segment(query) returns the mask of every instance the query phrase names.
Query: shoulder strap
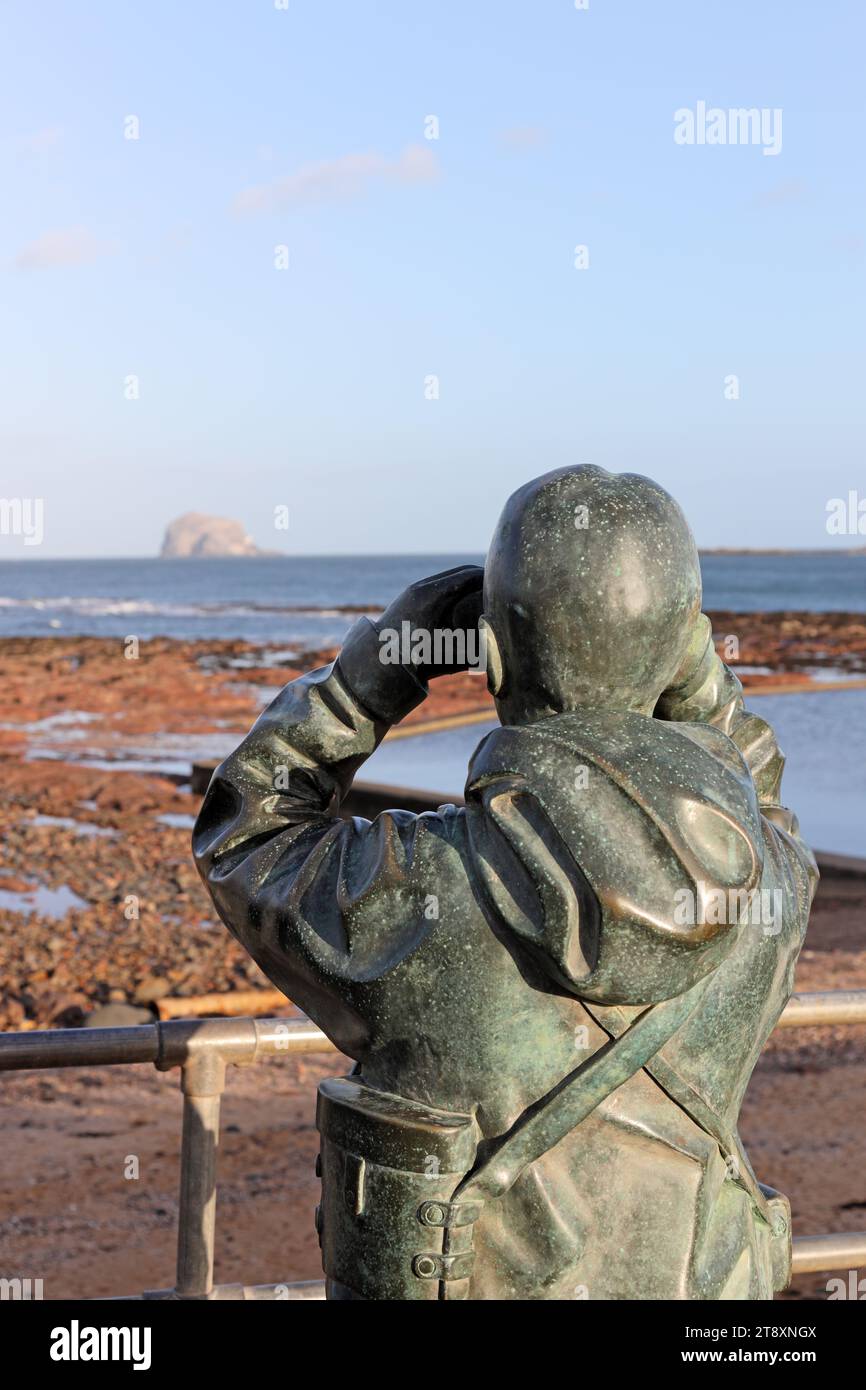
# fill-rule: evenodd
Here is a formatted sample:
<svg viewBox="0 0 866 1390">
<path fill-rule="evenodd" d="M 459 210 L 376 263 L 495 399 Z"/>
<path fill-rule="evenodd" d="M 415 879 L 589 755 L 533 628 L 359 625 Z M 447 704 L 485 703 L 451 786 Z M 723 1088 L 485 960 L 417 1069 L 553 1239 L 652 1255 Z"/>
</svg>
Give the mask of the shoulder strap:
<svg viewBox="0 0 866 1390">
<path fill-rule="evenodd" d="M 724 1124 L 670 1063 L 657 1055 L 646 1064 L 646 1071 L 659 1088 L 693 1120 L 695 1124 L 715 1141 L 728 1167 L 732 1179 L 748 1193 L 758 1214 L 772 1228 L 773 1224 L 766 1196 L 756 1178 L 738 1135 L 734 1129 Z M 617 1008 L 605 1009 L 603 1017 L 595 1006 L 582 1001 L 584 1006 L 596 1023 L 613 1038 L 619 1038 L 627 1025 L 627 1021 Z"/>
<path fill-rule="evenodd" d="M 486 1200 L 504 1195 L 529 1165 L 555 1146 L 609 1095 L 646 1065 L 697 1007 L 709 982 L 709 975 L 685 992 L 647 1008 L 619 1036 L 609 1041 L 524 1112 L 506 1134 L 500 1138 L 458 1185 L 449 1204 L 437 1206 L 437 1224 L 444 1224 L 441 1267 L 448 1275 L 440 1280 L 439 1295 L 441 1300 L 459 1300 L 468 1298 L 474 1225 Z"/>
<path fill-rule="evenodd" d="M 696 1008 L 707 986 L 709 976 L 681 994 L 645 1009 L 619 1037 L 608 1042 L 523 1113 L 508 1132 L 495 1144 L 492 1150 L 463 1180 L 454 1195 L 454 1202 L 480 1201 L 500 1196 L 510 1188 L 527 1166 L 554 1147 L 609 1095 L 649 1062 Z"/>
</svg>

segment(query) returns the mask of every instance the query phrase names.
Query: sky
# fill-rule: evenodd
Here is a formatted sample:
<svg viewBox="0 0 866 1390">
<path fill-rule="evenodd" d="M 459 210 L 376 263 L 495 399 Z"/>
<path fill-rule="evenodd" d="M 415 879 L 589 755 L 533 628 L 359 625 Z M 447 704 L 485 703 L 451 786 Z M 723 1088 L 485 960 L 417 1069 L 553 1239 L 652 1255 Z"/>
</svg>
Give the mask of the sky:
<svg viewBox="0 0 866 1390">
<path fill-rule="evenodd" d="M 43 499 L 42 544 L 25 547 L 10 521 L 0 536 L 0 558 L 154 555 L 168 520 L 191 509 L 240 519 L 261 546 L 295 553 L 483 551 L 507 495 L 533 475 L 576 462 L 650 474 L 679 498 L 702 546 L 863 546 L 865 537 L 827 535 L 827 502 L 866 489 L 864 461 L 864 8 L 860 0 L 731 0 L 721 3 L 572 0 L 147 0 L 2 0 L 0 155 L 5 212 L 0 229 L 0 499 Z M 744 141 L 724 114 L 725 144 L 700 141 L 699 103 L 707 110 L 759 109 L 766 125 Z"/>
</svg>

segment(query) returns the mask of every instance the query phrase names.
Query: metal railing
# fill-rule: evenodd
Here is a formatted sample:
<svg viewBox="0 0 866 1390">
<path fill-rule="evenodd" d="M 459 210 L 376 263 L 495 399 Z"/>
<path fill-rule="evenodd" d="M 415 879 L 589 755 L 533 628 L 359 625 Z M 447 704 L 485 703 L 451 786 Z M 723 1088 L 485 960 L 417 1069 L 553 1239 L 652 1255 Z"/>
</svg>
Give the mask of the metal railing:
<svg viewBox="0 0 866 1390">
<path fill-rule="evenodd" d="M 217 1160 L 221 1100 L 228 1065 L 248 1065 L 264 1057 L 338 1051 L 324 1033 L 308 1022 L 283 1019 L 211 1018 L 198 1020 L 159 1022 L 131 1027 L 53 1030 L 0 1034 L 0 1071 L 152 1063 L 161 1071 L 180 1067 L 183 1111 L 176 1281 L 174 1287 L 125 1296 L 134 1299 L 233 1300 L 287 1299 L 323 1300 L 324 1281 L 247 1286 L 213 1284 Z M 866 994 L 866 990 L 794 994 L 776 1026 L 789 1027 L 866 1024 Z M 847 1270 L 866 1264 L 866 1232 L 794 1237 L 793 1273 Z"/>
</svg>

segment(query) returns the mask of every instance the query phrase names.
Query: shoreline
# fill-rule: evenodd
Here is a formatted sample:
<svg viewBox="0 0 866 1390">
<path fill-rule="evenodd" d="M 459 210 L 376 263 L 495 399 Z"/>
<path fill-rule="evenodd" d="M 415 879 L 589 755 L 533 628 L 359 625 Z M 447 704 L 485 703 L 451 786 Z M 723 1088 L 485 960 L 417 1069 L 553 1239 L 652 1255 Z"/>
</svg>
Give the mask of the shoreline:
<svg viewBox="0 0 866 1390">
<path fill-rule="evenodd" d="M 117 638 L 0 638 L 0 753 L 6 794 L 0 809 L 4 847 L 0 872 L 0 1028 L 74 1025 L 95 1007 L 116 1003 L 151 1009 L 158 1000 L 266 987 L 264 976 L 216 920 L 192 863 L 188 837 L 199 803 L 189 784 L 193 763 L 230 751 L 285 682 L 332 657 L 333 647 L 289 655 L 284 644 L 156 638 L 141 642 L 134 660 Z M 713 615 L 717 642 L 737 640 L 746 696 L 777 693 L 783 685 L 799 692 L 842 688 L 866 678 L 866 614 L 737 614 L 727 610 Z M 389 736 L 396 739 L 496 718 L 482 677 L 465 673 L 432 681 L 430 697 Z M 845 984 L 866 986 L 859 955 Z M 798 982 L 801 988 L 833 987 L 811 978 Z"/>
<path fill-rule="evenodd" d="M 147 758 L 166 757 L 188 776 L 199 746 L 217 737 L 235 745 L 273 691 L 331 651 L 308 652 L 284 661 L 285 644 L 155 638 L 142 643 L 138 660 L 126 661 L 120 639 L 52 637 L 0 639 L 0 752 L 6 793 L 0 806 L 4 848 L 0 876 L 0 1030 L 80 1026 L 112 1005 L 147 1022 L 159 1012 L 188 1017 L 200 995 L 267 991 L 271 985 L 216 918 L 189 854 L 190 825 L 200 803 L 180 774 L 166 776 Z M 6 1130 L 15 1137 L 0 1192 L 0 1220 L 26 1210 L 28 1223 L 7 1229 L 10 1258 L 21 1268 L 40 1268 L 60 1250 L 46 1297 L 119 1294 L 164 1284 L 173 1258 L 179 1116 L 176 1078 L 142 1066 L 8 1076 Z M 268 1061 L 232 1071 L 220 1144 L 219 1278 L 250 1283 L 319 1277 L 319 1257 L 312 1223 L 274 1219 L 288 1201 L 293 1212 L 316 1201 L 314 1093 L 320 1075 L 346 1072 L 346 1058 Z M 866 1072 L 866 1027 L 783 1030 L 770 1038 L 746 1094 L 740 1127 L 761 1177 L 791 1196 L 797 1234 L 853 1229 L 862 1223 L 860 1101 Z M 798 692 L 840 688 L 866 666 L 866 615 L 742 615 L 725 611 L 713 623 L 719 641 L 737 633 L 741 664 L 766 669 L 743 673 L 748 696 L 776 693 L 786 679 Z M 798 991 L 866 988 L 863 930 L 866 877 L 827 862 L 794 982 Z M 441 721 L 491 718 L 494 709 L 475 675 L 433 681 L 431 698 L 391 736 L 430 732 L 430 714 Z M 131 1193 L 116 1164 L 117 1147 L 143 1152 L 151 1178 L 148 1194 Z M 822 1297 L 826 1276 L 800 1276 L 788 1297 Z M 843 676 L 822 684 L 808 669 Z M 99 766 L 87 766 L 86 752 L 104 755 Z"/>
</svg>

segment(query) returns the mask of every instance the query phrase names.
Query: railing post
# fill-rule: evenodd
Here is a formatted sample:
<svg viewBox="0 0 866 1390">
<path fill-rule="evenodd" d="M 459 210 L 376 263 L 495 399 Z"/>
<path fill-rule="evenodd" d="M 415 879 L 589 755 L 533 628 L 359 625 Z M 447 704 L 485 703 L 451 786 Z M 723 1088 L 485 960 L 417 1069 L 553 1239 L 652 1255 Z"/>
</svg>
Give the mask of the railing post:
<svg viewBox="0 0 866 1390">
<path fill-rule="evenodd" d="M 216 1195 L 216 1168 L 219 1137 L 221 1095 L 225 1081 L 225 1059 L 215 1048 L 207 1048 L 189 1057 L 182 1067 L 183 1115 L 177 1257 L 176 1293 L 179 1298 L 206 1298 L 212 1293 L 213 1283 Z"/>
</svg>

